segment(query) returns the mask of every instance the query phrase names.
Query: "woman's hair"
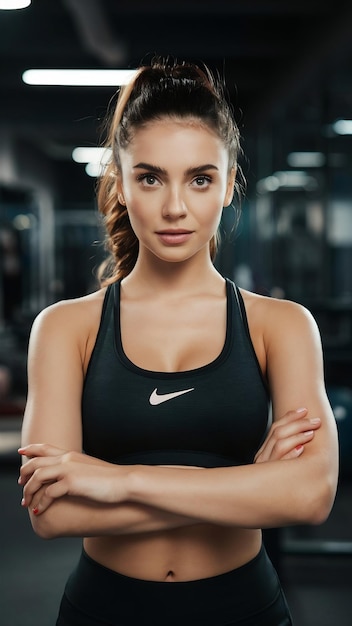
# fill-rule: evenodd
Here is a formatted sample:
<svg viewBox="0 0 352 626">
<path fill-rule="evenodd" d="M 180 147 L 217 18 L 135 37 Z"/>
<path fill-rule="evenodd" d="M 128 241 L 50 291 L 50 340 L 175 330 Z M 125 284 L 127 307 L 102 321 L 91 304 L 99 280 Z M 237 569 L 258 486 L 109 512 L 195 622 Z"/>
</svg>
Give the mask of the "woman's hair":
<svg viewBox="0 0 352 626">
<path fill-rule="evenodd" d="M 133 138 L 135 131 L 153 121 L 168 117 L 199 120 L 218 135 L 227 149 L 229 157 L 229 172 L 237 166 L 237 161 L 240 151 L 240 135 L 231 108 L 225 96 L 223 83 L 213 75 L 207 66 L 202 68 L 192 63 L 179 63 L 156 58 L 147 66 L 140 67 L 129 84 L 121 88 L 115 109 L 110 120 L 105 147 L 111 150 L 111 158 L 97 184 L 97 196 L 98 208 L 103 218 L 106 234 L 105 245 L 110 257 L 99 267 L 98 278 L 103 286 L 125 277 L 131 272 L 137 260 L 139 244 L 130 223 L 126 207 L 118 201 L 116 178 L 121 175 L 120 150 L 126 149 Z M 217 235 L 210 242 L 210 256 L 214 260 L 218 245 Z M 239 199 L 244 180 L 242 176 L 242 185 L 236 182 L 234 191 Z"/>
</svg>

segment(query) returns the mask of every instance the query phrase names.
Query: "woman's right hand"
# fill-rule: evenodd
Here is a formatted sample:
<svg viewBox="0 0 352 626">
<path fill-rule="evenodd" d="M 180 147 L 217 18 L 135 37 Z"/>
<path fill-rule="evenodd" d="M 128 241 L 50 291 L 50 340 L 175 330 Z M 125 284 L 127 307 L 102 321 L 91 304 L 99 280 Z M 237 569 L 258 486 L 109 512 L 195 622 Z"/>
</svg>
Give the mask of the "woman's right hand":
<svg viewBox="0 0 352 626">
<path fill-rule="evenodd" d="M 305 408 L 301 408 L 294 411 L 289 411 L 284 416 L 273 422 L 264 442 L 254 457 L 254 462 L 258 463 L 270 461 L 295 459 L 303 453 L 305 446 L 313 439 L 315 431 L 320 427 L 321 423 L 320 418 L 313 418 L 309 419 L 307 416 L 308 410 Z"/>
<path fill-rule="evenodd" d="M 18 482 L 23 488 L 22 506 L 30 507 L 36 515 L 45 511 L 52 503 L 56 499 L 66 496 L 80 497 L 103 504 L 114 504 L 122 502 L 126 499 L 125 480 L 128 473 L 128 467 L 115 465 L 76 451 L 67 451 L 48 444 L 30 444 L 19 449 L 19 453 L 29 459 L 22 465 Z"/>
</svg>

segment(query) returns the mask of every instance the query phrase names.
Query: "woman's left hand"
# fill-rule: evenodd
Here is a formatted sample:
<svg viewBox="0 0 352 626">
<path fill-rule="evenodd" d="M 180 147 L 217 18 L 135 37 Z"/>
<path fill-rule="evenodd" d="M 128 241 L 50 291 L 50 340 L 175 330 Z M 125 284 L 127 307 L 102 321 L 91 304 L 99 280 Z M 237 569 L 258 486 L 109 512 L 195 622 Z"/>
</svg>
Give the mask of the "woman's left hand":
<svg viewBox="0 0 352 626">
<path fill-rule="evenodd" d="M 127 492 L 124 479 L 128 473 L 127 467 L 114 465 L 75 451 L 67 451 L 48 444 L 31 444 L 19 449 L 19 454 L 30 458 L 21 467 L 18 483 L 23 487 L 23 493 L 22 506 L 31 507 L 34 514 L 39 514 L 44 512 L 54 500 L 64 496 L 71 496 L 85 498 L 96 502 L 110 504 L 122 502 L 126 498 Z"/>
<path fill-rule="evenodd" d="M 305 446 L 313 439 L 315 432 L 321 427 L 321 422 L 320 418 L 309 419 L 307 416 L 308 412 L 306 408 L 302 408 L 295 411 L 289 411 L 279 419 L 273 423 L 261 447 L 255 455 L 254 462 L 258 463 L 271 461 L 295 459 L 303 453 Z"/>
</svg>

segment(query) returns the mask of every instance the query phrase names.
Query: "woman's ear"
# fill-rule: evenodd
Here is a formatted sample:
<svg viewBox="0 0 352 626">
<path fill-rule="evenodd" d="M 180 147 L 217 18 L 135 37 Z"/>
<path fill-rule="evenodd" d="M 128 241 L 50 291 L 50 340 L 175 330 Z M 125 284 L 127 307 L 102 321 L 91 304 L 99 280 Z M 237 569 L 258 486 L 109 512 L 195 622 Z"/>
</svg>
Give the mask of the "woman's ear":
<svg viewBox="0 0 352 626">
<path fill-rule="evenodd" d="M 228 177 L 226 190 L 223 207 L 226 207 L 230 205 L 233 199 L 235 182 L 237 170 L 237 166 L 235 166 L 231 168 Z"/>
</svg>

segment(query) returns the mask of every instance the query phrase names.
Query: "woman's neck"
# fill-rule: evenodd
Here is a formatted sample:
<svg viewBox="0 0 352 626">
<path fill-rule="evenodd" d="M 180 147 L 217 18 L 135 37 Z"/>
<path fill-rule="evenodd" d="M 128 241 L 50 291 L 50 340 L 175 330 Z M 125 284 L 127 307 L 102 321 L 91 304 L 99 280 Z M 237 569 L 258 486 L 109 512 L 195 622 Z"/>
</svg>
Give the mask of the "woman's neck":
<svg viewBox="0 0 352 626">
<path fill-rule="evenodd" d="M 132 271 L 123 281 L 124 287 L 129 289 L 138 290 L 139 294 L 144 291 L 146 293 L 167 292 L 169 291 L 186 294 L 188 292 L 194 294 L 197 290 L 201 291 L 208 290 L 215 291 L 222 288 L 224 280 L 211 261 L 210 256 L 201 260 L 193 258 L 185 261 L 172 263 L 163 261 L 154 257 L 150 263 L 148 259 L 138 258 L 135 266 Z"/>
</svg>

